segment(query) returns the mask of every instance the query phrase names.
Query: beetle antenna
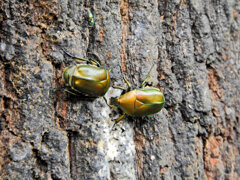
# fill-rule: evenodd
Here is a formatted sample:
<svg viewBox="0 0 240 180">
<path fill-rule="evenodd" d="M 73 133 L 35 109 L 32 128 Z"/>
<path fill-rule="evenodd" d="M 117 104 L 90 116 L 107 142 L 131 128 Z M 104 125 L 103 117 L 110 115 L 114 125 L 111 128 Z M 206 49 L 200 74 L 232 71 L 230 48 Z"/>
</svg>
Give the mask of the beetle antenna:
<svg viewBox="0 0 240 180">
<path fill-rule="evenodd" d="M 154 64 L 153 64 L 150 69 L 146 77 L 140 86 L 140 88 L 144 88 L 146 84 L 146 81 L 148 81 L 150 77 L 150 74 L 154 66 Z"/>
</svg>

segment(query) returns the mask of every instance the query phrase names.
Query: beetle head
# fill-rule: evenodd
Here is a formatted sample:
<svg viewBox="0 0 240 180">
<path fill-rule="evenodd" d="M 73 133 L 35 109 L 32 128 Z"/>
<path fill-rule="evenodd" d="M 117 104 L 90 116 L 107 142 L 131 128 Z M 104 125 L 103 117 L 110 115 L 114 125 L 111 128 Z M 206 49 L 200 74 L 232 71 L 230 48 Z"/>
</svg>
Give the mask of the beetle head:
<svg viewBox="0 0 240 180">
<path fill-rule="evenodd" d="M 115 105 L 113 106 L 118 106 L 119 104 L 119 98 L 113 97 L 111 97 L 110 100 L 110 104 Z"/>
</svg>

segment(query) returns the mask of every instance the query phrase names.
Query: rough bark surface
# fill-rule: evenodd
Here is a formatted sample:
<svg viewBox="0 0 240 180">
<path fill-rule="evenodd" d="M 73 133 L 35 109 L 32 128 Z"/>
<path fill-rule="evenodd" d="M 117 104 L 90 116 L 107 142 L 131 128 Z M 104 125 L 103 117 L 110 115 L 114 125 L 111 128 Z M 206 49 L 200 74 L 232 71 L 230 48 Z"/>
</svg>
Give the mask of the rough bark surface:
<svg viewBox="0 0 240 180">
<path fill-rule="evenodd" d="M 240 175 L 240 100 L 239 96 L 240 84 L 240 0 L 88 0 L 0 0 L 0 50 L 1 54 L 0 77 L 0 179 L 6 180 L 27 179 L 51 179 L 55 180 L 86 179 L 137 179 L 141 180 L 174 179 L 239 179 Z M 110 131 L 114 121 L 122 112 L 109 108 L 101 97 L 92 100 L 66 95 L 62 74 L 65 67 L 75 63 L 63 53 L 62 48 L 79 57 L 87 57 L 87 53 L 97 53 L 102 60 L 102 65 L 108 69 L 112 68 L 111 79 L 114 85 L 124 86 L 123 75 L 128 78 L 134 87 L 138 87 L 144 79 L 152 65 L 154 65 L 149 84 L 163 90 L 166 98 L 166 104 L 162 111 L 149 118 L 127 118 Z M 88 26 L 87 9 L 91 9 L 96 25 L 92 28 Z M 105 97 L 109 98 L 120 95 L 121 91 L 111 88 Z"/>
</svg>

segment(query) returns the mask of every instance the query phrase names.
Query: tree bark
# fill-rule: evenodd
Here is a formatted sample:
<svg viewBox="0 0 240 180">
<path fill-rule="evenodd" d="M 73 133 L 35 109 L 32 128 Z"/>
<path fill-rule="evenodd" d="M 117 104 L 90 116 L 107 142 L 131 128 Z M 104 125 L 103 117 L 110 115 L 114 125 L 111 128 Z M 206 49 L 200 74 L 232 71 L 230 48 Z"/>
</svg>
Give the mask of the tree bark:
<svg viewBox="0 0 240 180">
<path fill-rule="evenodd" d="M 0 179 L 8 180 L 25 179 L 51 179 L 55 180 L 84 179 L 137 179 L 141 180 L 172 179 L 240 179 L 240 123 L 240 100 L 239 96 L 240 84 L 240 57 L 240 0 L 234 0 L 132 0 L 74 0 L 70 1 L 60 0 L 2 0 L 0 4 L 1 14 L 0 48 L 1 54 L 0 77 Z M 166 101 L 164 108 L 151 118 L 144 117 L 140 118 L 127 117 L 111 129 L 115 119 L 121 115 L 121 111 L 107 106 L 102 98 L 91 99 L 68 95 L 64 90 L 62 75 L 64 68 L 76 63 L 61 50 L 63 49 L 74 55 L 87 58 L 90 53 L 94 53 L 100 57 L 103 67 L 111 70 L 111 85 L 126 87 L 123 76 L 129 80 L 134 88 L 138 88 L 153 65 L 148 84 L 161 89 L 164 93 Z M 121 90 L 110 88 L 106 95 L 107 99 L 121 95 Z M 87 9 L 93 13 L 95 22 L 93 27 L 89 26 Z"/>
</svg>

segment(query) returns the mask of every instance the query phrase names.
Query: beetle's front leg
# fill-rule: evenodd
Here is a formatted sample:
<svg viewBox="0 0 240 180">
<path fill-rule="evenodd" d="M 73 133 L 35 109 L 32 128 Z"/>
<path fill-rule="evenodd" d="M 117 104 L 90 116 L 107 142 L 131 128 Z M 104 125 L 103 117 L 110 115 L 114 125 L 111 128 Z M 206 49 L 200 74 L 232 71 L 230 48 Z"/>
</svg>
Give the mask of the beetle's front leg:
<svg viewBox="0 0 240 180">
<path fill-rule="evenodd" d="M 87 56 L 92 55 L 94 56 L 98 59 L 96 60 L 92 58 L 89 58 L 89 61 L 91 61 L 98 66 L 101 66 L 101 63 L 102 61 L 98 54 L 94 52 L 93 53 L 89 52 L 87 54 L 89 55 Z"/>
<path fill-rule="evenodd" d="M 84 61 L 87 62 L 92 63 L 89 59 L 85 58 L 77 57 L 72 55 L 66 51 L 62 48 L 63 52 L 69 56 L 69 57 L 73 58 L 76 62 L 80 62 Z"/>
<path fill-rule="evenodd" d="M 140 88 L 144 88 L 146 86 L 146 82 L 149 80 L 151 71 L 152 71 L 154 65 L 153 64 L 149 71 L 146 77 L 140 86 Z"/>
<path fill-rule="evenodd" d="M 131 88 L 131 84 L 127 79 L 125 76 L 123 76 L 124 80 L 128 86 L 129 90 Z"/>
<path fill-rule="evenodd" d="M 140 86 L 140 88 L 144 88 L 146 86 L 146 82 L 149 80 L 150 76 L 147 76 Z"/>
</svg>

